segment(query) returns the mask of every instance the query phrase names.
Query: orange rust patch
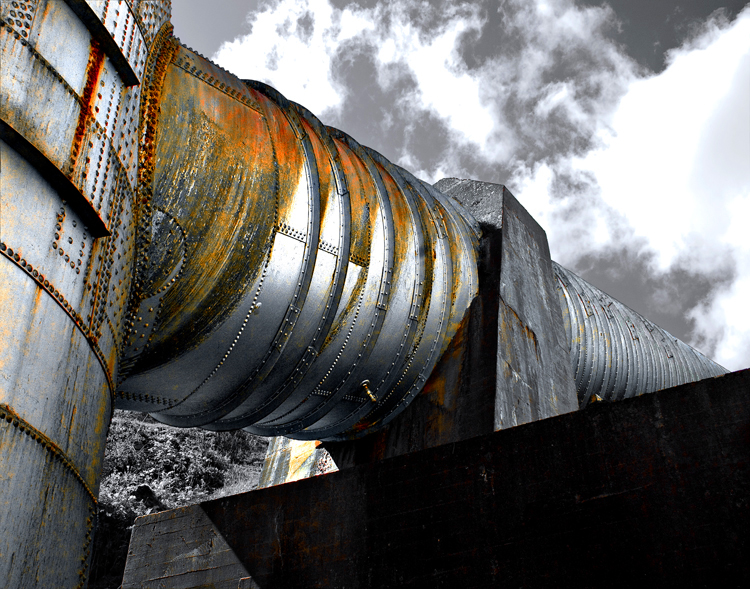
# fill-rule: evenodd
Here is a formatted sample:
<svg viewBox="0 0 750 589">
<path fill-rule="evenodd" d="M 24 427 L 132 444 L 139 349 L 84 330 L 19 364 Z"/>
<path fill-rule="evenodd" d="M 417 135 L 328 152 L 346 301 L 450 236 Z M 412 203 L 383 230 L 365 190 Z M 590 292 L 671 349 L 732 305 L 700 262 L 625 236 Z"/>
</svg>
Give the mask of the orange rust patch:
<svg viewBox="0 0 750 589">
<path fill-rule="evenodd" d="M 87 126 L 88 117 L 93 117 L 93 110 L 97 88 L 103 67 L 105 56 L 104 52 L 97 40 L 92 38 L 88 62 L 86 70 L 86 80 L 81 99 L 81 106 L 78 121 L 74 135 L 70 159 L 68 167 L 68 177 L 72 175 L 81 147 Z"/>
</svg>

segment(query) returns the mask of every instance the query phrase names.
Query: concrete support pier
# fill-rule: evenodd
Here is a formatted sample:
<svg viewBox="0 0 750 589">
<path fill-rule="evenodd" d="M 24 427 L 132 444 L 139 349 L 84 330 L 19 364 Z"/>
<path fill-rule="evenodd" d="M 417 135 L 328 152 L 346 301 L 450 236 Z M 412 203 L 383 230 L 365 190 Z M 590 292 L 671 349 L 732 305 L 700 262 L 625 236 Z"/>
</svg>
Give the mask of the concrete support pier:
<svg viewBox="0 0 750 589">
<path fill-rule="evenodd" d="M 238 587 L 240 575 L 249 575 L 260 588 L 317 587 L 574 587 L 691 586 L 744 586 L 750 577 L 746 555 L 748 546 L 750 479 L 750 369 L 615 403 L 595 403 L 584 410 L 325 475 L 139 518 L 134 529 L 123 588 L 135 588 L 173 582 L 169 575 L 179 575 L 180 586 Z"/>
<path fill-rule="evenodd" d="M 479 293 L 472 303 L 456 334 L 419 395 L 398 419 L 365 438 L 343 442 L 328 442 L 323 445 L 339 468 L 374 462 L 403 454 L 458 441 L 577 410 L 578 403 L 567 341 L 545 232 L 504 185 L 450 178 L 439 181 L 434 187 L 460 202 L 479 221 L 482 232 L 479 259 Z M 327 458 L 315 444 L 279 438 L 271 443 L 260 485 L 269 486 L 302 478 L 294 463 L 309 463 L 306 472 L 313 474 L 328 471 L 311 463 Z"/>
</svg>

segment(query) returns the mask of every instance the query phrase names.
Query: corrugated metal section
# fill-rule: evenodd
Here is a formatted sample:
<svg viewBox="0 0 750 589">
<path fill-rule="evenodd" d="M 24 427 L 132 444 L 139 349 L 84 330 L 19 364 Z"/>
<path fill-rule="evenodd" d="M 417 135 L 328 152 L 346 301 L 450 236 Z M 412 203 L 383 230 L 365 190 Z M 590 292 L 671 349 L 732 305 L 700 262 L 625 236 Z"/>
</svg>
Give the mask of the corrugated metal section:
<svg viewBox="0 0 750 589">
<path fill-rule="evenodd" d="M 341 132 L 326 127 L 308 111 L 259 82 L 242 81 L 173 40 L 166 40 L 150 81 L 144 116 L 146 133 L 155 139 L 141 151 L 143 194 L 148 194 L 151 225 L 139 229 L 143 252 L 132 298 L 117 401 L 119 407 L 151 412 L 167 424 L 225 429 L 247 428 L 254 433 L 316 439 L 357 436 L 394 418 L 417 394 L 455 331 L 477 288 L 475 253 L 479 231 L 456 203 Z"/>
<path fill-rule="evenodd" d="M 607 401 L 619 400 L 726 373 L 725 369 L 643 317 L 558 264 L 553 262 L 565 327 L 571 346 L 570 350 L 580 404 L 584 407 L 594 394 Z"/>
</svg>

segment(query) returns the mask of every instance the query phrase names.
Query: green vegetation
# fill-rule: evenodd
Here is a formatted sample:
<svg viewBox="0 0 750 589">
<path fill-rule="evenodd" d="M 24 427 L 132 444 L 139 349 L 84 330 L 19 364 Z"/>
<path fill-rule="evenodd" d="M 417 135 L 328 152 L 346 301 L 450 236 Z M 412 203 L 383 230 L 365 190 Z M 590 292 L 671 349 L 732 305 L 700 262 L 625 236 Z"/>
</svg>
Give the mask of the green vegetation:
<svg viewBox="0 0 750 589">
<path fill-rule="evenodd" d="M 89 589 L 117 589 L 121 584 L 132 526 L 136 517 L 143 515 L 254 489 L 257 485 L 268 441 L 243 431 L 229 432 L 214 432 L 198 429 L 180 429 L 164 426 L 144 414 L 115 411 L 108 436 L 99 500 L 100 514 L 91 567 Z"/>
</svg>

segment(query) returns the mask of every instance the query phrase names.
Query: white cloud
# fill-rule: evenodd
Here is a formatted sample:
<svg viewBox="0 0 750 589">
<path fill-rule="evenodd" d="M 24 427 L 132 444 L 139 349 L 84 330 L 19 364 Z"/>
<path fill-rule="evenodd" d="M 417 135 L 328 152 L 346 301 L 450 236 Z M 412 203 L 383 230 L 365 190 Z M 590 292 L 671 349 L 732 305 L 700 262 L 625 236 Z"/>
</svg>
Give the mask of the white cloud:
<svg viewBox="0 0 750 589">
<path fill-rule="evenodd" d="M 611 112 L 630 80 L 634 78 L 636 65 L 603 33 L 614 22 L 611 10 L 601 7 L 578 8 L 567 0 L 534 3 L 519 1 L 504 2 L 498 9 L 491 3 L 485 8 L 503 13 L 501 22 L 471 3 L 444 17 L 445 26 L 426 41 L 417 27 L 403 22 L 397 27 L 377 28 L 380 65 L 397 62 L 410 72 L 416 83 L 415 90 L 399 102 L 406 118 L 428 111 L 445 125 L 449 136 L 441 156 L 419 171 L 429 180 L 439 179 L 446 171 L 453 176 L 463 174 L 467 158 L 487 168 L 520 169 L 545 163 L 547 156 L 559 156 L 557 142 L 563 135 L 568 142 L 564 150 L 576 150 L 599 128 L 601 119 Z M 489 39 L 499 39 L 492 48 L 493 54 L 477 67 L 469 68 L 459 53 L 461 37 L 481 31 Z M 421 159 L 407 145 L 401 153 L 399 164 L 412 165 Z M 393 8 L 389 14 L 395 21 L 410 11 Z"/>
<path fill-rule="evenodd" d="M 303 3 L 292 0 L 283 0 L 275 4 L 268 4 L 259 11 L 250 15 L 252 29 L 250 34 L 230 42 L 224 43 L 213 57 L 214 61 L 241 78 L 258 80 L 271 84 L 291 100 L 299 102 L 317 114 L 333 112 L 340 108 L 347 92 L 335 80 L 331 72 L 332 56 L 340 44 L 372 26 L 368 21 L 354 18 L 351 14 L 341 15 L 325 0 L 313 0 Z"/>
<path fill-rule="evenodd" d="M 695 270 L 708 274 L 716 264 L 715 257 L 724 253 L 712 245 L 720 243 L 731 219 L 726 206 L 732 199 L 746 195 L 750 187 L 750 127 L 748 120 L 747 81 L 750 77 L 750 11 L 721 37 L 710 33 L 714 40 L 701 48 L 671 52 L 669 67 L 659 75 L 632 82 L 611 121 L 611 129 L 602 129 L 599 134 L 603 146 L 573 161 L 576 168 L 594 172 L 603 201 L 626 218 L 638 237 L 643 237 L 654 252 L 657 269 L 662 271 L 679 262 L 690 242 L 701 245 L 705 252 L 691 258 Z M 707 134 L 715 135 L 712 153 L 706 153 L 704 141 Z M 724 177 L 733 177 L 728 187 Z"/>
<path fill-rule="evenodd" d="M 730 24 L 715 18 L 683 46 L 668 53 L 667 68 L 657 76 L 644 71 L 612 40 L 617 18 L 609 7 L 579 7 L 571 0 L 446 3 L 439 6 L 417 0 L 335 8 L 325 0 L 277 0 L 250 14 L 251 34 L 222 46 L 214 59 L 240 76 L 265 81 L 334 125 L 361 107 L 353 97 L 363 97 L 335 68 L 365 53 L 371 61 L 382 112 L 374 127 L 400 164 L 430 181 L 446 176 L 462 176 L 507 183 L 547 231 L 554 258 L 571 267 L 584 256 L 627 249 L 651 260 L 651 273 L 665 275 L 676 268 L 718 280 L 712 296 L 689 312 L 695 324 L 694 342 L 730 369 L 750 365 L 750 314 L 742 307 L 750 298 L 750 251 L 745 241 L 750 175 L 750 8 Z M 441 128 L 427 153 L 414 141 L 425 118 Z M 476 60 L 464 53 L 467 41 L 476 44 Z M 357 135 L 358 140 L 384 151 L 384 147 Z"/>
<path fill-rule="evenodd" d="M 351 93 L 333 68 L 337 59 L 346 59 L 360 51 L 370 52 L 375 64 L 379 86 L 385 93 L 409 79 L 410 92 L 394 93 L 390 110 L 397 111 L 406 125 L 427 113 L 444 126 L 447 134 L 442 155 L 422 170 L 432 180 L 441 169 L 453 169 L 457 175 L 462 170 L 461 158 L 470 150 L 471 158 L 487 165 L 506 165 L 514 159 L 527 160 L 551 149 L 545 138 L 559 137 L 559 130 L 549 128 L 553 122 L 580 138 L 593 132 L 601 115 L 618 97 L 634 66 L 604 34 L 604 29 L 614 21 L 611 9 L 599 7 L 578 8 L 568 0 L 532 3 L 514 0 L 500 4 L 468 2 L 435 4 L 421 0 L 406 0 L 362 8 L 355 4 L 339 10 L 325 0 L 278 0 L 249 15 L 252 33 L 222 46 L 214 57 L 219 64 L 240 76 L 269 82 L 289 98 L 303 104 L 334 125 Z M 487 39 L 506 39 L 479 68 L 470 68 L 460 54 L 462 39 L 483 33 Z M 405 143 L 400 150 L 401 163 L 422 159 Z M 493 20 L 491 11 L 501 12 L 505 22 Z"/>
<path fill-rule="evenodd" d="M 696 323 L 696 340 L 698 344 L 715 347 L 717 360 L 726 366 L 736 369 L 747 367 L 750 356 L 750 320 L 747 306 L 750 301 L 750 243 L 748 239 L 748 220 L 750 220 L 750 191 L 743 197 L 736 198 L 727 203 L 726 212 L 731 218 L 728 230 L 724 233 L 722 241 L 730 246 L 732 255 L 736 262 L 736 278 L 727 288 L 720 291 L 715 297 L 693 309 L 691 314 Z"/>
<path fill-rule="evenodd" d="M 337 79 L 337 72 L 332 69 L 335 58 L 362 47 L 368 48 L 375 58 L 379 84 L 385 90 L 405 76 L 411 76 L 416 83 L 412 91 L 399 97 L 394 106 L 407 118 L 417 112 L 428 112 L 445 123 L 452 136 L 452 145 L 463 144 L 480 145 L 484 150 L 494 129 L 494 119 L 490 104 L 481 95 L 481 79 L 469 75 L 455 53 L 457 41 L 462 34 L 482 24 L 471 4 L 445 6 L 441 19 L 444 24 L 425 36 L 422 23 L 414 22 L 413 15 L 436 10 L 429 3 L 416 0 L 379 5 L 368 10 L 357 6 L 335 9 L 325 0 L 311 0 L 307 3 L 290 0 L 280 0 L 251 15 L 252 33 L 223 45 L 214 57 L 217 63 L 241 77 L 256 79 L 270 83 L 290 99 L 301 103 L 329 122 L 335 122 L 349 91 Z M 297 21 L 306 16 L 312 23 L 312 35 L 305 35 Z M 405 161 L 409 160 L 409 153 L 404 152 Z"/>
<path fill-rule="evenodd" d="M 747 237 L 750 188 L 750 12 L 747 8 L 732 25 L 721 28 L 712 21 L 704 32 L 683 48 L 670 52 L 668 66 L 661 74 L 632 82 L 607 128 L 599 131 L 602 146 L 570 161 L 575 169 L 592 173 L 604 210 L 615 211 L 630 228 L 641 249 L 652 254 L 654 272 L 664 273 L 676 267 L 721 279 L 734 272 L 737 277 L 690 313 L 696 324 L 694 343 L 708 351 L 715 348 L 714 359 L 734 370 L 750 364 L 750 315 L 745 307 L 750 299 L 750 249 Z M 610 247 L 628 247 L 613 235 L 604 242 Z"/>
<path fill-rule="evenodd" d="M 394 63 L 399 63 L 412 72 L 417 87 L 404 101 L 413 110 L 429 111 L 445 122 L 448 128 L 455 133 L 455 139 L 485 148 L 493 130 L 494 122 L 489 103 L 482 99 L 480 86 L 481 80 L 470 75 L 458 60 L 455 50 L 459 36 L 470 28 L 476 28 L 479 24 L 477 16 L 466 18 L 446 19 L 448 24 L 437 36 L 428 40 L 420 38 L 419 30 L 403 20 L 392 30 L 380 30 L 381 35 L 390 35 L 384 39 L 374 39 L 375 44 L 381 41 L 386 50 L 378 53 L 378 66 L 383 69 Z M 397 15 L 403 19 L 406 15 Z"/>
</svg>

